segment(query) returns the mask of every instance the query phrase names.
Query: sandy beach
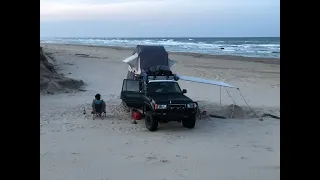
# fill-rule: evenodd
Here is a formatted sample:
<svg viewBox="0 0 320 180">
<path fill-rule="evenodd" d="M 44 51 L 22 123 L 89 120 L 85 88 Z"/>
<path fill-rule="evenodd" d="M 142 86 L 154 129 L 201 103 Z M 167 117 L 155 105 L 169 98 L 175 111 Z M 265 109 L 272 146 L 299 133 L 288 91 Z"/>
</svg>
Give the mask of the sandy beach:
<svg viewBox="0 0 320 180">
<path fill-rule="evenodd" d="M 174 122 L 159 125 L 159 129 L 155 132 L 146 131 L 143 119 L 132 125 L 130 115 L 122 106 L 119 97 L 123 80 L 126 76 L 127 65 L 121 61 L 132 54 L 132 48 L 87 46 L 81 45 L 41 44 L 45 53 L 51 57 L 51 61 L 57 74 L 69 78 L 83 81 L 84 85 L 74 90 L 65 89 L 59 92 L 50 86 L 40 92 L 41 101 L 40 118 L 40 180 L 177 180 L 181 179 L 192 180 L 275 180 L 280 179 L 280 120 L 265 116 L 261 122 L 246 104 L 236 89 L 222 89 L 221 102 L 220 106 L 220 88 L 216 86 L 195 83 L 191 82 L 179 81 L 180 86 L 188 91 L 187 96 L 198 102 L 200 107 L 208 112 L 228 116 L 230 105 L 235 104 L 241 108 L 238 116 L 234 118 L 221 119 L 205 116 L 198 120 L 194 129 L 185 129 L 180 123 Z M 169 57 L 177 62 L 172 69 L 174 73 L 222 81 L 238 87 L 254 112 L 260 117 L 266 113 L 280 116 L 280 60 L 276 59 L 248 58 L 232 56 L 205 55 L 188 53 L 170 53 Z M 90 113 L 91 103 L 96 93 L 100 93 L 107 104 L 107 117 L 103 120 L 98 119 L 93 121 Z"/>
</svg>

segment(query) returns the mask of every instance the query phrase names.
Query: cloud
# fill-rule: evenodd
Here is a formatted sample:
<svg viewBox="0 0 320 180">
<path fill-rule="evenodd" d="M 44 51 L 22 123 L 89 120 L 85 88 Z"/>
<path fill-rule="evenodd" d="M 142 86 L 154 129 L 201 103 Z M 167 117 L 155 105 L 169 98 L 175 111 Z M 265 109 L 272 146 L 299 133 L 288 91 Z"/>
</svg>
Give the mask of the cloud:
<svg viewBox="0 0 320 180">
<path fill-rule="evenodd" d="M 218 0 L 165 0 L 107 0 L 109 1 L 101 0 L 40 0 L 40 17 L 41 21 L 56 20 L 60 21 L 67 20 L 101 20 L 116 21 L 140 19 L 143 20 L 160 19 L 180 18 L 184 16 L 191 16 L 191 14 L 195 16 L 216 15 L 220 13 L 225 14 L 231 13 L 240 9 L 248 11 L 253 10 L 259 7 L 263 7 L 265 8 L 271 5 L 277 5 L 278 0 L 277 1 L 271 0 L 260 1 L 252 0 L 223 0 L 225 1 Z"/>
<path fill-rule="evenodd" d="M 148 13 L 152 13 L 152 10 L 156 10 L 156 7 L 160 7 L 164 5 L 162 0 L 130 0 L 132 1 L 124 0 L 113 0 L 106 3 L 101 0 L 90 1 L 86 0 L 79 1 L 73 0 L 42 0 L 40 4 L 40 20 L 78 20 L 101 19 L 108 19 L 112 20 L 115 16 L 120 19 L 126 18 L 131 16 L 144 15 Z M 142 12 L 141 9 L 145 9 Z"/>
<path fill-rule="evenodd" d="M 280 8 L 280 0 L 40 0 L 40 28 L 42 36 L 119 36 L 117 37 L 128 36 L 210 36 L 274 36 L 279 34 Z"/>
</svg>

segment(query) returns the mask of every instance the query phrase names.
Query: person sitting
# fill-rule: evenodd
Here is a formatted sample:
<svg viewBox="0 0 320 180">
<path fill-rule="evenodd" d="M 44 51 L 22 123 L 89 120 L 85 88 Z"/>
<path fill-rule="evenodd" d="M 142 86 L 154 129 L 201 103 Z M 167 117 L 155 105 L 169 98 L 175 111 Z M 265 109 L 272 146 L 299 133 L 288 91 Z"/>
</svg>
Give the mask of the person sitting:
<svg viewBox="0 0 320 180">
<path fill-rule="evenodd" d="M 101 95 L 100 94 L 96 94 L 95 97 L 95 98 L 92 103 L 92 114 L 99 113 L 106 113 L 106 103 L 101 99 Z"/>
</svg>

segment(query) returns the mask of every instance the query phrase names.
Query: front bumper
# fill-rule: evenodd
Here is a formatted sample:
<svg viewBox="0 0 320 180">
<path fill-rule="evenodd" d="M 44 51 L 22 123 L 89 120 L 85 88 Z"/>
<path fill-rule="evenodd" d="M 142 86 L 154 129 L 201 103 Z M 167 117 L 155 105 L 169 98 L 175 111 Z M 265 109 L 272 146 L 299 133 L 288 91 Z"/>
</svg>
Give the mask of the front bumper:
<svg viewBox="0 0 320 180">
<path fill-rule="evenodd" d="M 188 118 L 193 117 L 196 115 L 197 111 L 196 107 L 195 109 L 187 109 L 186 111 L 178 112 L 174 112 L 166 110 L 157 110 L 152 112 L 152 116 L 154 116 L 161 119 L 165 119 L 169 121 L 174 121 Z"/>
</svg>

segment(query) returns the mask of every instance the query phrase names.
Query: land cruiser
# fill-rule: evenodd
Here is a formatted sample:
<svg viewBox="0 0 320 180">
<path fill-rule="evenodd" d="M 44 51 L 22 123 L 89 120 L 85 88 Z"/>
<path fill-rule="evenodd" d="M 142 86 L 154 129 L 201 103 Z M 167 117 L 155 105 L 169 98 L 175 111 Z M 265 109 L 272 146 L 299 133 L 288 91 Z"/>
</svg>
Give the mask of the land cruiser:
<svg viewBox="0 0 320 180">
<path fill-rule="evenodd" d="M 135 79 L 124 79 L 121 94 L 121 98 L 125 104 L 129 107 L 133 107 L 141 109 L 145 117 L 145 124 L 147 129 L 151 131 L 155 131 L 158 127 L 158 123 L 167 123 L 171 121 L 182 122 L 183 126 L 190 129 L 194 127 L 196 122 L 196 116 L 198 109 L 198 104 L 186 96 L 187 90 L 181 89 L 177 81 L 179 79 L 169 71 L 158 69 L 154 71 L 148 71 L 142 76 Z"/>
</svg>

